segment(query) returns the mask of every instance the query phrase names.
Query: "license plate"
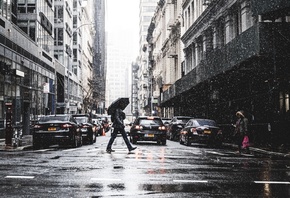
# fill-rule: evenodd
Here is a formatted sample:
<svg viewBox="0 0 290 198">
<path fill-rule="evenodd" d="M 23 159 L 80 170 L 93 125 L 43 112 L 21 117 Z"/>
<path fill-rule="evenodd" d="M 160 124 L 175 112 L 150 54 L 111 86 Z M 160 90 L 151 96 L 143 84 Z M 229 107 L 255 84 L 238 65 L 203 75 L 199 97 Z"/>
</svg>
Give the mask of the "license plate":
<svg viewBox="0 0 290 198">
<path fill-rule="evenodd" d="M 154 137 L 154 134 L 145 134 L 145 137 Z"/>
<path fill-rule="evenodd" d="M 204 134 L 211 134 L 211 131 L 206 130 L 205 129 Z"/>
<path fill-rule="evenodd" d="M 56 131 L 56 127 L 51 127 L 47 129 L 49 130 L 47 131 Z"/>
</svg>

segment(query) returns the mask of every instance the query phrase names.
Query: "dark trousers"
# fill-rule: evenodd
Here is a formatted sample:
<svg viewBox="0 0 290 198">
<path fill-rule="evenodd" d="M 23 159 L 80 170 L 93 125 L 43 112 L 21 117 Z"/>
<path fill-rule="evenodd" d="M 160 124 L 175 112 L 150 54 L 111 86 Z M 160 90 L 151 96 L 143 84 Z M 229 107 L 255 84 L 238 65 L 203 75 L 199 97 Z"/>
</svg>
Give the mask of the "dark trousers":
<svg viewBox="0 0 290 198">
<path fill-rule="evenodd" d="M 126 133 L 124 129 L 125 128 L 114 128 L 113 133 L 112 131 L 111 137 L 109 141 L 107 146 L 107 150 L 110 150 L 114 141 L 117 136 L 118 131 L 120 132 L 127 146 L 128 150 L 131 150 L 132 148 L 132 146 L 129 141 Z"/>
</svg>

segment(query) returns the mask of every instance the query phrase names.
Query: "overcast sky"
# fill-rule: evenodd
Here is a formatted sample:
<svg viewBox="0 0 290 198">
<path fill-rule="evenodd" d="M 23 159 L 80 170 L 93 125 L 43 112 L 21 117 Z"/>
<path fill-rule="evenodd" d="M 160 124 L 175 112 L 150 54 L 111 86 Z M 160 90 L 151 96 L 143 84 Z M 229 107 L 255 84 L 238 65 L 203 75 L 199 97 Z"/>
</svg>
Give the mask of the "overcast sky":
<svg viewBox="0 0 290 198">
<path fill-rule="evenodd" d="M 106 30 L 108 34 L 114 37 L 118 37 L 121 39 L 128 36 L 129 34 L 131 38 L 131 42 L 129 44 L 132 46 L 127 46 L 134 50 L 134 54 L 131 55 L 135 58 L 138 56 L 138 48 L 139 42 L 138 44 L 139 36 L 138 34 L 139 30 L 139 0 L 107 0 L 106 15 Z M 122 34 L 126 34 L 127 36 L 122 36 Z M 128 44 L 127 42 L 126 45 L 128 45 Z"/>
</svg>

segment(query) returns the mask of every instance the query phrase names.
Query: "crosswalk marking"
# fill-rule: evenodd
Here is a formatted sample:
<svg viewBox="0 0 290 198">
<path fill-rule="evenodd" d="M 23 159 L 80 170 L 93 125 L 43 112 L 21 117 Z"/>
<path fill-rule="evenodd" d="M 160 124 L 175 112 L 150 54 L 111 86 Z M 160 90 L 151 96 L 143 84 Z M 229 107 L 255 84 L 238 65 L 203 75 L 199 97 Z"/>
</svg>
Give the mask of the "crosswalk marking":
<svg viewBox="0 0 290 198">
<path fill-rule="evenodd" d="M 105 178 L 91 178 L 92 181 L 121 181 L 121 179 Z"/>
<path fill-rule="evenodd" d="M 34 179 L 34 176 L 7 176 L 4 178 L 8 178 L 19 179 Z"/>
<path fill-rule="evenodd" d="M 254 181 L 254 183 L 261 184 L 288 184 L 289 186 L 290 182 L 280 181 Z"/>
<path fill-rule="evenodd" d="M 204 180 L 173 180 L 173 182 L 180 183 L 208 183 L 208 181 Z"/>
</svg>

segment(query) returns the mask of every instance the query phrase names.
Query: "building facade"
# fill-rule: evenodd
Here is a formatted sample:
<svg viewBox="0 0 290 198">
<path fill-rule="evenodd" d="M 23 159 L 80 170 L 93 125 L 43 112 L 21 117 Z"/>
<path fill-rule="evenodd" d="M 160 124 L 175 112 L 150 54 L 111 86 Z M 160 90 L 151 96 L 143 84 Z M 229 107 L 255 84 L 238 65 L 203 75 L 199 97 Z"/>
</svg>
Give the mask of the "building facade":
<svg viewBox="0 0 290 198">
<path fill-rule="evenodd" d="M 94 48 L 93 65 L 94 65 L 92 82 L 91 82 L 93 89 L 93 111 L 98 114 L 104 114 L 105 112 L 105 100 L 106 80 L 106 76 L 107 66 L 106 61 L 107 53 L 106 44 L 105 21 L 106 0 L 96 0 L 94 1 L 95 15 L 94 20 L 95 26 L 96 31 L 94 39 Z"/>
<path fill-rule="evenodd" d="M 184 68 L 184 63 L 183 44 L 180 39 L 182 31 L 181 26 L 182 18 L 181 11 L 182 13 L 181 0 L 177 0 L 173 1 L 159 1 L 156 11 L 153 17 L 150 25 L 148 31 L 147 40 L 149 48 L 149 62 L 151 70 L 152 76 L 152 107 L 156 113 L 160 116 L 165 117 L 172 117 L 174 114 L 174 109 L 170 107 L 161 110 L 160 103 L 158 99 L 162 92 L 166 90 L 178 79 L 183 75 Z"/>
<path fill-rule="evenodd" d="M 136 115 L 151 115 L 153 110 L 152 106 L 153 102 L 152 81 L 152 69 L 150 68 L 149 57 L 149 51 L 150 49 L 148 45 L 147 39 L 148 29 L 156 9 L 158 0 L 140 0 L 139 5 L 139 56 L 137 61 L 138 67 L 137 81 L 136 81 L 138 89 L 138 99 L 135 106 L 138 106 L 138 111 L 134 111 Z"/>
<path fill-rule="evenodd" d="M 55 108 L 55 67 L 53 55 L 53 12 L 54 2 L 45 0 L 33 1 L 7 1 L 5 0 L 0 3 L 0 54 L 1 67 L 0 82 L 0 123 L 1 135 L 4 135 L 7 122 L 5 121 L 7 108 L 10 104 L 12 106 L 13 124 L 20 122 L 24 125 L 23 133 L 28 135 L 31 115 L 35 115 L 53 113 Z"/>
<path fill-rule="evenodd" d="M 284 144 L 289 142 L 289 93 L 290 89 L 289 78 L 290 39 L 288 34 L 290 26 L 289 19 L 289 1 L 280 1 L 268 0 L 267 3 L 256 0 L 240 0 L 232 1 L 210 0 L 183 0 L 181 3 L 182 9 L 180 14 L 182 50 L 184 54 L 184 62 L 181 58 L 176 65 L 181 69 L 174 71 L 169 61 L 170 57 L 166 56 L 166 52 L 169 47 L 166 43 L 170 41 L 171 37 L 166 36 L 161 49 L 162 55 L 160 60 L 153 55 L 153 62 L 162 62 L 163 72 L 178 73 L 173 75 L 162 74 L 163 81 L 160 92 L 159 103 L 161 111 L 160 116 L 185 115 L 215 119 L 223 129 L 226 137 L 230 139 L 232 129 L 230 127 L 235 120 L 235 112 L 242 109 L 246 112 L 250 122 L 250 127 L 253 134 L 253 141 L 258 144 Z M 155 22 L 155 29 L 151 32 L 158 31 L 156 24 L 163 22 L 159 16 L 160 20 Z M 163 23 L 162 34 L 165 30 L 167 23 Z M 177 1 L 166 1 L 166 3 L 177 3 Z M 152 41 L 157 40 L 153 33 Z M 166 9 L 162 16 L 166 16 Z M 165 83 L 169 81 L 169 87 Z"/>
<path fill-rule="evenodd" d="M 88 1 L 76 0 L 72 1 L 60 0 L 55 1 L 47 0 L 15 0 L 11 1 L 5 0 L 0 2 L 0 61 L 1 65 L 0 70 L 0 137 L 5 136 L 7 114 L 12 108 L 12 121 L 13 125 L 20 122 L 23 127 L 23 134 L 30 134 L 30 121 L 34 119 L 39 115 L 43 115 L 61 113 L 83 113 L 87 110 L 84 107 L 84 100 L 87 93 L 90 92 L 90 80 L 92 76 L 94 66 L 93 60 L 95 28 L 93 21 L 95 9 L 94 8 L 94 1 Z"/>
</svg>

